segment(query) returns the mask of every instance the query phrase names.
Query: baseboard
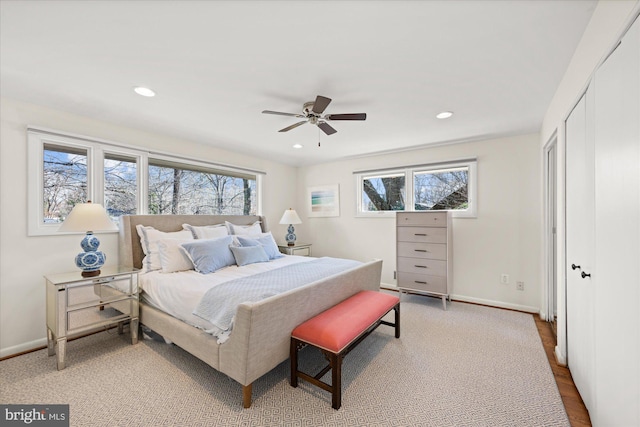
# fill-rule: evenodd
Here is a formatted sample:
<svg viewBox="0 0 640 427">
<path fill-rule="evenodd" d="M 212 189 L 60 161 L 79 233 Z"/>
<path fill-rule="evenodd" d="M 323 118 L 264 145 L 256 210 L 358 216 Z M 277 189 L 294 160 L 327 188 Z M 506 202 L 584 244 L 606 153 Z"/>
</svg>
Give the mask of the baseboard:
<svg viewBox="0 0 640 427">
<path fill-rule="evenodd" d="M 482 299 L 460 295 L 451 294 L 451 299 L 456 301 L 467 302 L 489 306 L 513 310 L 530 313 L 539 313 L 540 310 L 539 307 L 526 306 L 526 305 L 508 303 L 500 301 Z"/>
<path fill-rule="evenodd" d="M 37 340 L 36 340 L 20 344 L 20 345 L 10 347 L 2 349 L 0 349 L 0 359 L 10 357 L 35 350 L 47 346 L 47 338 L 42 338 Z"/>
<path fill-rule="evenodd" d="M 556 363 L 560 366 L 566 367 L 567 365 L 567 361 L 565 355 L 562 354 L 559 347 L 557 345 L 555 348 L 554 354 L 556 361 Z"/>
<path fill-rule="evenodd" d="M 499 308 L 507 309 L 524 312 L 535 314 L 536 313 L 540 313 L 540 307 L 535 307 L 517 304 L 508 303 L 500 301 L 482 299 L 460 295 L 452 294 L 450 299 L 452 300 L 477 304 Z M 380 288 L 393 291 L 399 291 L 399 288 L 395 285 L 391 284 L 381 283 Z"/>
</svg>

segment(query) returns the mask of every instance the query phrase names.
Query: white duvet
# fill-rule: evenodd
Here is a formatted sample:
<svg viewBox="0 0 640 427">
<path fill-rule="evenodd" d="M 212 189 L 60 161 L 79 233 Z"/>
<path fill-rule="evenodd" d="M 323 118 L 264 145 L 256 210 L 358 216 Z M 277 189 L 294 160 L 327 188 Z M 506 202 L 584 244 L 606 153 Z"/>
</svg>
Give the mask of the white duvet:
<svg viewBox="0 0 640 427">
<path fill-rule="evenodd" d="M 159 270 L 139 275 L 139 285 L 142 291 L 142 299 L 147 303 L 191 325 L 210 332 L 217 329 L 209 322 L 193 314 L 194 310 L 206 292 L 211 288 L 227 281 L 275 269 L 280 267 L 313 260 L 314 258 L 298 256 L 285 256 L 280 258 L 266 262 L 250 264 L 240 267 L 236 265 L 226 267 L 209 274 L 201 274 L 193 270 L 173 273 L 163 273 Z"/>
</svg>

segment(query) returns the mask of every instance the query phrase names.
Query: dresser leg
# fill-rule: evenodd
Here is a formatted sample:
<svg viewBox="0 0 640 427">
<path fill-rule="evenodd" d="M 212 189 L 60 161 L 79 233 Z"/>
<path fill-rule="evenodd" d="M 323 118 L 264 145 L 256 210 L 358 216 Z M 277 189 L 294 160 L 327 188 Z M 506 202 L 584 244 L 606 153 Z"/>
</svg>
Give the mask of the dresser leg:
<svg viewBox="0 0 640 427">
<path fill-rule="evenodd" d="M 65 338 L 58 339 L 57 344 L 57 370 L 61 370 L 65 369 L 65 363 L 66 345 L 67 341 L 65 336 Z"/>
<path fill-rule="evenodd" d="M 442 298 L 443 308 L 446 312 L 447 307 L 446 303 L 447 297 L 443 295 Z"/>
<path fill-rule="evenodd" d="M 52 331 L 48 328 L 47 329 L 47 338 L 48 356 L 52 356 L 57 353 L 56 352 L 55 347 L 55 342 Z"/>
</svg>

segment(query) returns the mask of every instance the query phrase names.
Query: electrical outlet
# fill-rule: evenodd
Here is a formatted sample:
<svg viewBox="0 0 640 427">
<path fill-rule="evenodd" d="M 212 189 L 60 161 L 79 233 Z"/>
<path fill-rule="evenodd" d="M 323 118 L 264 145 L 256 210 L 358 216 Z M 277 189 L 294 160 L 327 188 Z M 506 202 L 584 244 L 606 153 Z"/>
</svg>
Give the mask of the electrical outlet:
<svg viewBox="0 0 640 427">
<path fill-rule="evenodd" d="M 524 291 L 524 282 L 522 281 L 518 281 L 516 284 L 516 289 L 522 291 Z"/>
<path fill-rule="evenodd" d="M 502 284 L 508 284 L 509 282 L 509 275 L 507 274 L 502 274 L 501 276 L 501 280 L 500 280 Z"/>
</svg>

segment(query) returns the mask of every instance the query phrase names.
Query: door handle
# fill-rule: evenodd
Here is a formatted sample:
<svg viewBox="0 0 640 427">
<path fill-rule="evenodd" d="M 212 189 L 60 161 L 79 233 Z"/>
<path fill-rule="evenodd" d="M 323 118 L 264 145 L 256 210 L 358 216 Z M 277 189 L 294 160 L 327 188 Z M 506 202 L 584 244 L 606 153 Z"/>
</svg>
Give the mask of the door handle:
<svg viewBox="0 0 640 427">
<path fill-rule="evenodd" d="M 581 267 L 579 265 L 571 264 L 572 271 L 573 270 L 580 269 Z"/>
<path fill-rule="evenodd" d="M 583 271 L 581 274 L 581 276 L 583 279 L 587 277 L 591 277 L 591 274 L 587 273 Z"/>
</svg>

